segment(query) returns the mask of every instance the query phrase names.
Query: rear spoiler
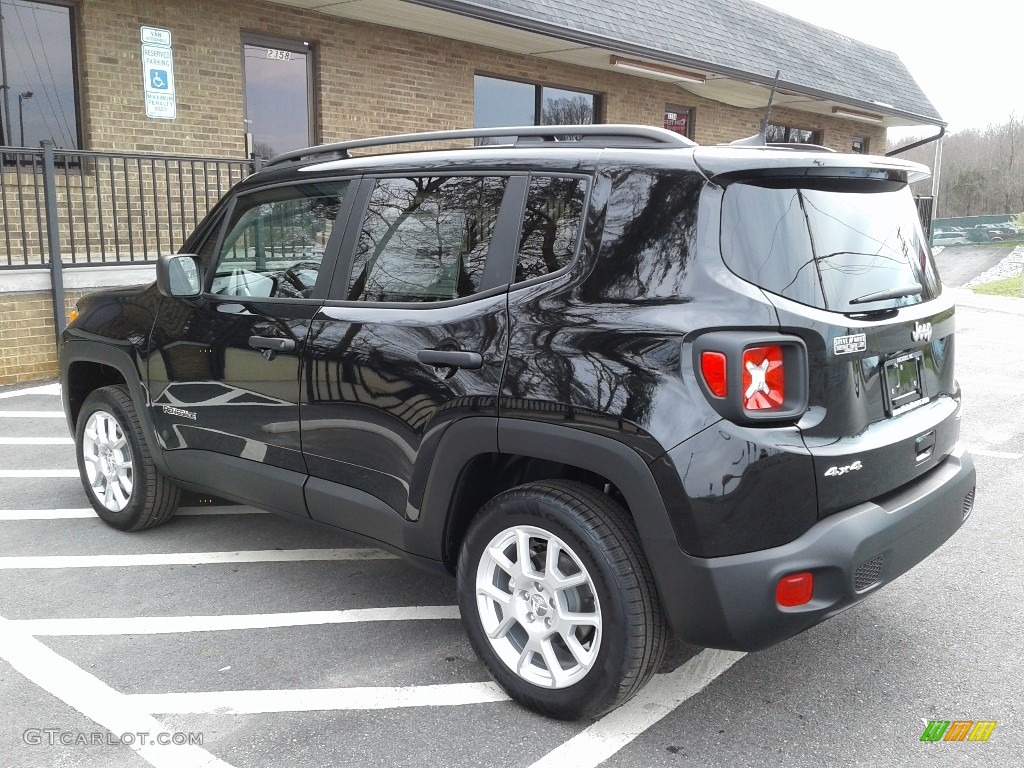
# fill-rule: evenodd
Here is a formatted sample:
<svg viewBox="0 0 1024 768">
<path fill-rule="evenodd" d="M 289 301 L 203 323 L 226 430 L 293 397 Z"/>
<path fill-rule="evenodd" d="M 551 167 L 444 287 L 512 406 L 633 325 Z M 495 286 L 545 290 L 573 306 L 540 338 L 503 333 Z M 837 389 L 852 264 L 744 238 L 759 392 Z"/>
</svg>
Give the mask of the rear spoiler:
<svg viewBox="0 0 1024 768">
<path fill-rule="evenodd" d="M 808 176 L 842 178 L 898 178 L 910 183 L 929 178 L 932 174 L 928 167 L 919 163 L 883 156 L 808 151 L 804 152 L 778 148 L 725 145 L 695 148 L 693 152 L 694 161 L 710 181 L 718 183 L 727 182 L 731 177 L 752 175 L 751 173 L 765 172 L 776 175 Z"/>
</svg>

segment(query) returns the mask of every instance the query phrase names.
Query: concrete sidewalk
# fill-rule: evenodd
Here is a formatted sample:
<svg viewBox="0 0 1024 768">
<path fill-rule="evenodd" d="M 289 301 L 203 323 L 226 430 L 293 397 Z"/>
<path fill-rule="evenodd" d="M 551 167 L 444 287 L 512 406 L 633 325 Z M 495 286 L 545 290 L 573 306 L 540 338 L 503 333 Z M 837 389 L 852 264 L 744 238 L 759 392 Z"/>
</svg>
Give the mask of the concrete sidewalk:
<svg viewBox="0 0 1024 768">
<path fill-rule="evenodd" d="M 966 288 L 953 288 L 948 286 L 944 289 L 953 292 L 957 306 L 1005 313 L 1024 317 L 1024 298 L 978 294 Z"/>
</svg>

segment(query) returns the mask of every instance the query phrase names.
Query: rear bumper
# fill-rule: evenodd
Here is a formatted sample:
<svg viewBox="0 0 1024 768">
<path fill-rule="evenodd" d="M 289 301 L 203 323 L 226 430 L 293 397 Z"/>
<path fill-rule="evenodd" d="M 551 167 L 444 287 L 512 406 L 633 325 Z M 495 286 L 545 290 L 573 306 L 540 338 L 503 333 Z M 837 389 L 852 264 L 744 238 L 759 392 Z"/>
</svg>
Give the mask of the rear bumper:
<svg viewBox="0 0 1024 768">
<path fill-rule="evenodd" d="M 682 639 L 703 646 L 749 651 L 768 647 L 825 620 L 850 607 L 912 568 L 945 542 L 965 522 L 973 503 L 976 474 L 971 456 L 961 446 L 927 474 L 895 492 L 829 516 L 790 543 L 770 549 L 719 558 L 697 558 L 682 552 L 674 542 L 645 540 L 645 546 L 662 550 L 648 554 L 662 565 L 675 561 L 674 572 L 658 582 L 679 584 L 679 588 L 661 596 L 672 627 Z M 785 609 L 775 602 L 775 587 L 780 577 L 805 570 L 814 573 L 814 592 L 810 604 Z"/>
</svg>

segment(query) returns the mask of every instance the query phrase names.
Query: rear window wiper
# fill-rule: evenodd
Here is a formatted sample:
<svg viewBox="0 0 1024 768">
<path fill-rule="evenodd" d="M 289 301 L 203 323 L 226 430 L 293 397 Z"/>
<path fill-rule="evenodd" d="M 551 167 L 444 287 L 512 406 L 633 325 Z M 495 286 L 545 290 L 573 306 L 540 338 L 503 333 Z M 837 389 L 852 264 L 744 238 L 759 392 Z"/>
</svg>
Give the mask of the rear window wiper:
<svg viewBox="0 0 1024 768">
<path fill-rule="evenodd" d="M 874 292 L 849 300 L 848 303 L 852 305 L 890 299 L 894 299 L 907 297 L 921 295 L 923 291 L 923 287 L 919 284 L 913 284 L 886 289 Z"/>
</svg>

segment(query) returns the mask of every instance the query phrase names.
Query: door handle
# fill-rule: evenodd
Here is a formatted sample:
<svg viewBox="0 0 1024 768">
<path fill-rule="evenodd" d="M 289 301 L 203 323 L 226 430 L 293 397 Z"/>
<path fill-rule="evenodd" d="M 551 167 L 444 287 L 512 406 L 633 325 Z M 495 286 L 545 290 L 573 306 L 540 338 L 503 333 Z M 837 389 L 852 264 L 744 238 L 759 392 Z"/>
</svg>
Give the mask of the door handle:
<svg viewBox="0 0 1024 768">
<path fill-rule="evenodd" d="M 294 339 L 273 337 L 255 336 L 251 336 L 248 342 L 250 347 L 259 350 L 266 350 L 276 352 L 290 352 L 296 350 L 296 343 Z"/>
<path fill-rule="evenodd" d="M 417 354 L 417 359 L 424 364 L 442 368 L 480 369 L 483 364 L 482 354 L 476 352 L 456 350 L 422 349 Z"/>
<path fill-rule="evenodd" d="M 250 336 L 249 341 L 249 346 L 257 350 L 261 350 L 263 355 L 267 361 L 273 361 L 279 352 L 290 352 L 296 350 L 296 343 L 295 339 L 275 337 Z"/>
</svg>

